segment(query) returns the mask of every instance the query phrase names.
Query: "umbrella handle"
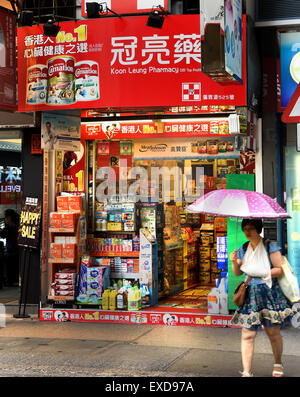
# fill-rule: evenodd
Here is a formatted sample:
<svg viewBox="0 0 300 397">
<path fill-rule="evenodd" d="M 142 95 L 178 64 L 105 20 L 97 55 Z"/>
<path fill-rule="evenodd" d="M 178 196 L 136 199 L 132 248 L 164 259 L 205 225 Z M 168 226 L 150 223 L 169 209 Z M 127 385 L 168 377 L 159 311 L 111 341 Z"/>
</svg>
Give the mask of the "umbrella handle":
<svg viewBox="0 0 300 397">
<path fill-rule="evenodd" d="M 238 218 L 236 218 L 236 228 L 235 243 L 235 250 L 237 250 L 237 238 L 238 224 Z"/>
</svg>

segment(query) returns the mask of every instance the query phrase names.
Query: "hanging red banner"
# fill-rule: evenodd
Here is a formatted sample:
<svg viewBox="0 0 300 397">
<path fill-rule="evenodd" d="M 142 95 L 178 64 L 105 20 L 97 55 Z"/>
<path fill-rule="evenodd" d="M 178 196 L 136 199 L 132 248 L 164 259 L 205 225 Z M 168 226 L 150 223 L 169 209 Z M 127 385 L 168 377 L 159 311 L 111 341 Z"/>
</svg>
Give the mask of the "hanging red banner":
<svg viewBox="0 0 300 397">
<path fill-rule="evenodd" d="M 227 106 L 246 106 L 246 60 L 243 64 L 243 84 L 235 83 L 224 86 L 214 81 L 201 72 L 200 19 L 198 15 L 168 15 L 162 27 L 159 31 L 146 25 L 147 17 L 108 18 L 100 20 L 91 20 L 60 23 L 61 28 L 56 38 L 43 36 L 43 25 L 18 28 L 18 70 L 19 92 L 18 111 L 28 111 L 85 108 L 131 108 L 189 106 L 208 106 L 212 105 Z M 245 18 L 243 27 L 245 36 Z"/>
<path fill-rule="evenodd" d="M 156 121 L 122 122 L 84 123 L 81 124 L 81 135 L 82 139 L 131 139 L 173 137 L 202 137 L 230 136 L 228 120 L 224 118 L 214 119 L 205 119 L 182 121 L 184 120 L 164 121 Z"/>
</svg>

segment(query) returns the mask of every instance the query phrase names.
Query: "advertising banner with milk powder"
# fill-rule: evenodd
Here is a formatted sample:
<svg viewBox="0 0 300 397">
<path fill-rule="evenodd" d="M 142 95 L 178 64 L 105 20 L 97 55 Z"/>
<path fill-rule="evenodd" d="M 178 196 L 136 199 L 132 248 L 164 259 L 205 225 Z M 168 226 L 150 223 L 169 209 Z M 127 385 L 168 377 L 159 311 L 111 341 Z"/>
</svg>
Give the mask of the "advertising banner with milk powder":
<svg viewBox="0 0 300 397">
<path fill-rule="evenodd" d="M 43 25 L 18 28 L 18 74 L 19 88 L 18 111 L 97 108 L 128 108 L 160 106 L 215 105 L 246 106 L 246 85 L 238 83 L 222 86 L 201 72 L 200 18 L 196 15 L 168 15 L 165 19 L 162 29 L 158 30 L 147 26 L 147 16 L 141 16 L 122 18 L 110 18 L 60 23 L 61 30 L 55 38 L 43 36 Z M 245 81 L 246 67 L 243 71 Z M 245 19 L 243 27 L 245 35 Z"/>
</svg>

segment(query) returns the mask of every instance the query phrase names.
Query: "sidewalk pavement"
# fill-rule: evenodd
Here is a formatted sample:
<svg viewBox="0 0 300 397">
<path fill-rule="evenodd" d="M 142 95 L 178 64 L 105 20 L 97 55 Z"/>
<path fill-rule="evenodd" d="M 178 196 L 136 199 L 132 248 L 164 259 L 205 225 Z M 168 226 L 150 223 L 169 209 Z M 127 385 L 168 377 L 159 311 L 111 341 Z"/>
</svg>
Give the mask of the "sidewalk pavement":
<svg viewBox="0 0 300 397">
<path fill-rule="evenodd" d="M 55 377 L 59 376 L 68 377 L 82 376 L 89 377 L 134 377 L 139 376 L 154 377 L 240 377 L 238 372 L 241 368 L 240 339 L 240 329 L 228 328 L 136 325 L 79 323 L 73 322 L 54 323 L 40 322 L 35 314 L 28 319 L 16 319 L 7 314 L 6 327 L 0 329 L 0 377 L 14 376 L 27 377 Z M 290 328 L 282 331 L 284 339 L 284 355 L 283 360 L 286 377 L 300 377 L 300 329 Z M 271 377 L 273 358 L 269 341 L 263 331 L 257 334 L 253 366 L 254 375 L 261 377 Z"/>
</svg>

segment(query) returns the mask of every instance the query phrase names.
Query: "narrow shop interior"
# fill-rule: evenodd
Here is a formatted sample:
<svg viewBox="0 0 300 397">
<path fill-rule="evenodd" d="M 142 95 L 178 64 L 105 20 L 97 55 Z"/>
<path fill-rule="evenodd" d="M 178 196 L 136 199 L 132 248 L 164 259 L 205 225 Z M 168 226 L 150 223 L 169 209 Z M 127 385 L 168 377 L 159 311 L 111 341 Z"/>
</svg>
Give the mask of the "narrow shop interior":
<svg viewBox="0 0 300 397">
<path fill-rule="evenodd" d="M 226 188 L 226 175 L 239 173 L 239 159 L 234 157 L 220 158 L 212 156 L 200 156 L 196 159 L 158 159 L 136 160 L 134 156 L 134 141 L 109 140 L 87 141 L 87 222 L 89 246 L 102 239 L 106 239 L 105 244 L 114 244 L 117 239 L 132 243 L 130 250 L 134 252 L 139 242 L 139 231 L 142 227 L 151 240 L 156 242 L 157 248 L 152 258 L 153 270 L 156 275 L 158 296 L 154 306 L 162 310 L 171 307 L 175 310 L 190 309 L 198 309 L 205 313 L 207 309 L 207 296 L 221 276 L 226 278 L 227 272 L 226 218 L 186 212 L 186 206 L 192 201 L 188 194 L 192 193 L 193 200 L 197 197 L 199 186 L 207 193 L 212 190 Z M 108 257 L 103 253 L 102 257 L 94 259 L 99 264 L 109 261 L 111 272 L 106 287 L 117 284 L 118 288 L 127 283 L 131 285 L 139 284 L 138 265 L 138 254 L 132 257 L 126 257 L 126 253 L 116 254 Z M 150 175 L 153 168 L 161 169 L 164 167 L 168 170 L 189 168 L 192 176 L 185 186 L 181 185 L 182 192 L 175 191 L 174 175 L 170 177 L 170 196 L 166 198 L 163 194 L 163 176 L 156 185 Z M 113 184 L 107 183 L 107 177 L 98 170 L 111 166 L 115 174 L 117 187 L 109 199 L 102 199 L 101 192 L 107 193 Z M 136 185 L 137 176 L 131 174 L 132 167 L 141 167 L 149 178 Z M 128 197 L 122 198 L 121 178 L 125 171 Z M 137 202 L 130 202 L 130 191 L 138 194 L 141 199 Z M 201 183 L 196 184 L 197 168 L 201 170 Z M 181 199 L 176 198 L 179 192 Z M 110 175 L 108 181 L 115 176 Z"/>
</svg>

